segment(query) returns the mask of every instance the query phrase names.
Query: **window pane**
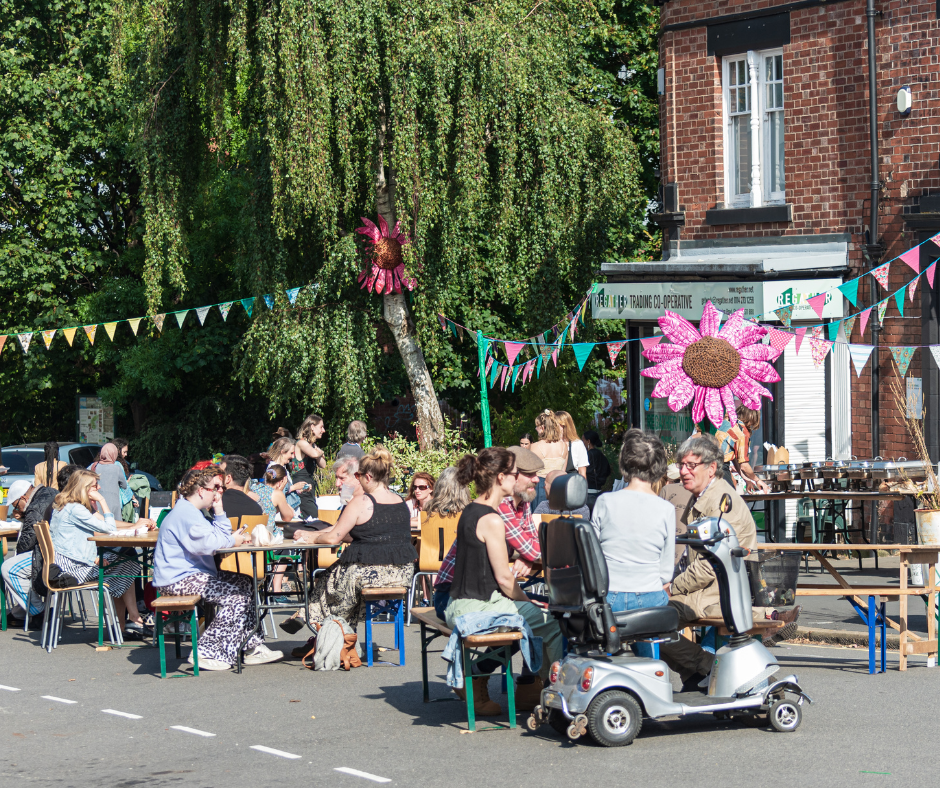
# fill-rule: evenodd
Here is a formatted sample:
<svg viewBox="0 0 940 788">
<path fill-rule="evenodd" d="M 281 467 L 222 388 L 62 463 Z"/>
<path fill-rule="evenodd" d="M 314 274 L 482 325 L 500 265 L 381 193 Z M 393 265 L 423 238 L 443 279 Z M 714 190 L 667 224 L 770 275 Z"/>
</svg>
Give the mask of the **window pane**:
<svg viewBox="0 0 940 788">
<path fill-rule="evenodd" d="M 769 131 L 767 172 L 765 176 L 770 192 L 784 192 L 784 112 L 780 110 L 770 113 L 769 121 Z"/>
<path fill-rule="evenodd" d="M 732 118 L 732 154 L 733 160 L 732 187 L 735 195 L 750 193 L 751 187 L 750 171 L 751 167 L 750 116 L 744 115 Z"/>
<path fill-rule="evenodd" d="M 782 82 L 774 85 L 775 91 L 775 101 L 774 106 L 778 108 L 783 108 L 783 86 Z"/>
<path fill-rule="evenodd" d="M 783 78 L 782 59 L 782 55 L 775 55 L 775 74 L 774 79 L 778 80 L 782 80 Z"/>
</svg>

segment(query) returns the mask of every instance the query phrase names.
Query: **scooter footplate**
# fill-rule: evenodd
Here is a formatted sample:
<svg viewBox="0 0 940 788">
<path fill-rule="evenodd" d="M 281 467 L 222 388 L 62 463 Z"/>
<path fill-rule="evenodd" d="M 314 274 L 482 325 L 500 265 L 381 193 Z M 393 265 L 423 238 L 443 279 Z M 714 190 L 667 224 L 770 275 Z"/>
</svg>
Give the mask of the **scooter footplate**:
<svg viewBox="0 0 940 788">
<path fill-rule="evenodd" d="M 684 692 L 673 694 L 673 702 L 679 704 L 683 704 L 687 706 L 709 706 L 729 703 L 733 703 L 740 700 L 740 698 L 728 697 L 726 698 L 709 696 L 701 692 Z"/>
</svg>

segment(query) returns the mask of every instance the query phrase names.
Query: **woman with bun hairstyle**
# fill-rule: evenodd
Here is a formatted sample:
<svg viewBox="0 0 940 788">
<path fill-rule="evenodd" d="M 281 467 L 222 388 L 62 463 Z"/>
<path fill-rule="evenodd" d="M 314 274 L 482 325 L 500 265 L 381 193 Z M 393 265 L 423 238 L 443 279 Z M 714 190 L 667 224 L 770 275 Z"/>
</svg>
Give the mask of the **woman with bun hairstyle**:
<svg viewBox="0 0 940 788">
<path fill-rule="evenodd" d="M 543 659 L 540 671 L 542 680 L 547 677 L 551 664 L 563 656 L 561 631 L 553 617 L 530 602 L 518 583 L 513 573 L 506 542 L 506 525 L 496 509 L 503 500 L 512 494 L 518 472 L 515 468 L 515 455 L 501 446 L 483 449 L 477 456 L 465 455 L 457 466 L 457 480 L 465 486 L 474 481 L 478 497 L 463 510 L 457 525 L 455 567 L 445 619 L 448 627 L 454 628 L 457 619 L 468 613 L 505 613 L 522 615 L 535 635 L 543 640 Z M 500 706 L 489 698 L 487 688 L 488 675 L 498 664 L 494 661 L 478 663 L 481 675 L 473 679 L 475 713 L 490 716 L 500 714 Z M 532 699 L 540 694 L 544 682 L 538 680 L 533 684 L 519 685 L 520 694 Z M 534 707 L 520 698 L 521 707 Z"/>
<path fill-rule="evenodd" d="M 361 588 L 371 587 L 410 586 L 417 554 L 411 542 L 410 511 L 400 496 L 390 491 L 388 485 L 392 468 L 392 456 L 382 445 L 377 445 L 361 459 L 357 474 L 364 494 L 356 496 L 348 503 L 334 526 L 317 532 L 297 531 L 294 541 L 327 544 L 349 543 L 335 564 L 315 581 L 308 613 L 310 621 L 321 621 L 330 616 L 338 616 L 345 619 L 354 630 L 362 614 Z M 283 623 L 282 628 L 289 632 L 299 629 L 296 617 Z"/>
</svg>

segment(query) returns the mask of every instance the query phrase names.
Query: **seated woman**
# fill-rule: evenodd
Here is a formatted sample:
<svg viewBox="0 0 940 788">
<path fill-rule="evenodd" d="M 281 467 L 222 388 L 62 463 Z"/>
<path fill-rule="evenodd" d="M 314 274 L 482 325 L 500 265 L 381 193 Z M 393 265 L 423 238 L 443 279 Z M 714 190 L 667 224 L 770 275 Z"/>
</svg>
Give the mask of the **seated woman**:
<svg viewBox="0 0 940 788">
<path fill-rule="evenodd" d="M 410 512 L 401 497 L 387 489 L 393 460 L 390 453 L 380 444 L 360 460 L 357 476 L 365 494 L 353 497 L 346 506 L 335 525 L 317 532 L 295 532 L 295 541 L 325 544 L 349 543 L 333 566 L 315 580 L 308 612 L 310 621 L 321 621 L 330 616 L 340 616 L 355 630 L 362 613 L 361 589 L 368 587 L 410 587 L 417 555 L 411 541 Z M 288 632 L 296 631 L 297 623 L 292 619 L 280 625 Z"/>
<path fill-rule="evenodd" d="M 596 501 L 591 522 L 598 536 L 608 567 L 609 583 L 608 602 L 614 612 L 666 606 L 669 600 L 668 593 L 674 570 L 676 530 L 675 506 L 658 497 L 653 485 L 659 482 L 665 474 L 668 462 L 664 444 L 656 435 L 633 428 L 626 433 L 619 460 L 619 466 L 627 485 L 620 490 L 600 496 Z M 637 643 L 631 646 L 637 656 L 654 657 L 653 644 Z"/>
<path fill-rule="evenodd" d="M 520 709 L 533 708 L 538 700 L 551 664 L 563 656 L 562 634 L 554 618 L 528 600 L 518 583 L 512 569 L 506 544 L 506 526 L 496 507 L 508 496 L 512 496 L 516 480 L 515 455 L 501 446 L 483 449 L 477 456 L 465 455 L 458 464 L 457 479 L 465 486 L 474 480 L 478 497 L 463 510 L 457 528 L 455 568 L 444 620 L 452 629 L 457 619 L 466 614 L 480 612 L 518 614 L 523 616 L 535 636 L 542 638 L 544 655 L 540 671 L 541 679 L 517 686 L 517 704 Z M 497 666 L 496 660 L 487 660 L 476 664 L 481 675 L 473 678 L 475 713 L 490 716 L 500 714 L 500 706 L 489 698 L 487 687 L 488 676 Z"/>
<path fill-rule="evenodd" d="M 284 492 L 289 478 L 286 469 L 280 465 L 270 465 L 266 471 L 260 483 L 256 482 L 251 485 L 251 490 L 257 494 L 259 498 L 258 502 L 268 519 L 268 527 L 273 533 L 277 527 L 276 519 L 279 514 L 282 522 L 290 522 L 295 518 L 296 512 L 288 503 Z M 288 598 L 281 596 L 284 574 L 287 564 L 277 564 L 277 571 L 273 574 L 271 587 L 275 602 L 282 604 L 289 602 Z"/>
<path fill-rule="evenodd" d="M 243 529 L 234 534 L 222 506 L 223 478 L 220 466 L 212 465 L 205 469 L 188 471 L 178 485 L 178 501 L 161 525 L 154 555 L 153 584 L 160 595 L 198 595 L 215 606 L 216 616 L 198 640 L 200 670 L 225 670 L 237 663 L 238 649 L 246 639 L 244 665 L 254 665 L 277 661 L 283 657 L 282 652 L 269 650 L 264 644 L 262 632 L 255 631 L 255 606 L 252 580 L 246 575 L 216 570 L 214 551 L 241 545 L 248 540 Z M 210 523 L 202 513 L 211 508 L 213 517 Z"/>
<path fill-rule="evenodd" d="M 411 518 L 411 531 L 420 531 L 421 525 L 421 512 L 426 511 L 434 491 L 435 483 L 434 477 L 425 472 L 418 472 L 412 478 L 408 494 L 405 499 Z"/>
<path fill-rule="evenodd" d="M 98 578 L 98 565 L 97 546 L 87 538 L 95 533 L 113 533 L 117 531 L 114 515 L 99 487 L 98 474 L 80 468 L 70 475 L 63 491 L 56 495 L 50 525 L 50 532 L 55 554 L 55 563 L 63 573 L 72 576 L 80 583 L 95 582 Z M 128 565 L 113 551 L 104 554 L 105 566 L 104 574 L 109 594 L 114 598 L 118 622 L 124 622 L 125 613 L 129 621 L 123 626 L 128 635 L 140 637 L 150 634 L 138 610 L 133 577 L 120 575 L 136 574 L 128 571 Z"/>
<path fill-rule="evenodd" d="M 437 514 L 444 517 L 461 514 L 470 502 L 468 487 L 457 480 L 457 467 L 449 466 L 442 471 L 435 485 L 433 494 L 427 508 L 428 514 Z"/>
</svg>

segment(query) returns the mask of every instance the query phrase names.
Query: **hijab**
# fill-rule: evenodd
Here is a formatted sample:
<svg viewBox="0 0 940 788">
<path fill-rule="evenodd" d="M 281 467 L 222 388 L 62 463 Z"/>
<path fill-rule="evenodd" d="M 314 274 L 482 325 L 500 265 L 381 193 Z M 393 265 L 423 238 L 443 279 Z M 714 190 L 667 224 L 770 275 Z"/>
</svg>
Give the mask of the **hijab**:
<svg viewBox="0 0 940 788">
<path fill-rule="evenodd" d="M 103 445 L 100 451 L 100 456 L 96 465 L 107 464 L 114 464 L 118 457 L 118 449 L 114 444 L 109 442 Z"/>
</svg>

